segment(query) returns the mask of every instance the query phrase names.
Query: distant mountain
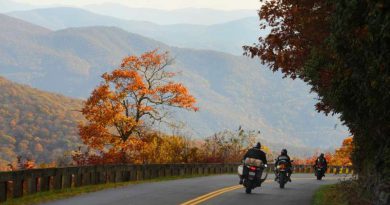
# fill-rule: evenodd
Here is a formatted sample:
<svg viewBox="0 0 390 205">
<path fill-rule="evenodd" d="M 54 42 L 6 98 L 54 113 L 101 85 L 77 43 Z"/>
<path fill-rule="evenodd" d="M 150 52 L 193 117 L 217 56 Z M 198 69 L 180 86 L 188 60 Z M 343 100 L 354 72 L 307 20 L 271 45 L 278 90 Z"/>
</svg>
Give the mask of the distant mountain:
<svg viewBox="0 0 390 205">
<path fill-rule="evenodd" d="M 101 4 L 88 5 L 83 8 L 93 12 L 109 16 L 130 20 L 147 21 L 159 24 L 167 25 L 168 24 L 196 24 L 207 25 L 218 24 L 236 20 L 249 17 L 257 17 L 256 8 L 249 10 L 234 10 L 230 11 L 220 10 L 201 8 L 190 8 L 171 10 L 164 10 L 144 8 L 133 8 L 125 6 L 120 4 L 110 3 L 105 3 Z"/>
<path fill-rule="evenodd" d="M 99 83 L 101 74 L 116 67 L 125 55 L 138 54 L 156 48 L 170 51 L 177 63 L 169 68 L 175 71 L 182 71 L 182 75 L 176 79 L 186 84 L 198 100 L 201 111 L 197 113 L 178 112 L 174 117 L 187 125 L 187 131 L 195 137 L 208 136 L 215 132 L 225 129 L 234 129 L 241 125 L 245 128 L 261 130 L 264 138 L 275 144 L 282 146 L 320 146 L 324 147 L 338 145 L 348 133 L 343 126 L 333 126 L 340 123 L 336 117 L 326 117 L 314 111 L 315 95 L 308 95 L 309 89 L 303 82 L 286 79 L 282 79 L 280 74 L 275 74 L 261 66 L 257 60 L 253 60 L 243 57 L 207 50 L 199 50 L 170 47 L 162 43 L 112 27 L 98 27 L 76 28 L 54 31 L 49 31 L 0 14 L 0 74 L 18 82 L 27 83 L 40 89 L 57 92 L 74 97 L 86 98 L 94 87 Z M 30 32 L 21 32 L 21 28 L 29 28 Z M 14 38 L 19 35 L 24 35 L 19 41 Z"/>
<path fill-rule="evenodd" d="M 17 155 L 21 155 L 25 158 L 32 157 L 41 163 L 54 161 L 58 158 L 63 156 L 64 151 L 75 150 L 81 144 L 78 136 L 77 123 L 83 119 L 80 112 L 76 111 L 81 109 L 81 101 L 72 99 L 56 94 L 40 91 L 24 85 L 17 84 L 0 77 L 0 170 L 4 168 L 8 163 L 16 161 Z"/>
<path fill-rule="evenodd" d="M 80 9 L 75 8 L 59 7 L 60 8 L 39 9 L 27 11 L 21 11 L 9 13 L 8 15 L 54 30 L 63 29 L 73 27 L 100 26 L 113 26 L 124 29 L 124 30 L 161 41 L 167 44 L 180 47 L 186 47 L 200 49 L 208 49 L 221 51 L 239 55 L 243 54 L 242 46 L 250 44 L 257 41 L 259 21 L 257 17 L 250 17 L 224 23 L 207 26 L 203 25 L 182 24 L 168 25 L 165 26 L 143 21 L 135 21 L 125 20 L 97 14 Z"/>
</svg>

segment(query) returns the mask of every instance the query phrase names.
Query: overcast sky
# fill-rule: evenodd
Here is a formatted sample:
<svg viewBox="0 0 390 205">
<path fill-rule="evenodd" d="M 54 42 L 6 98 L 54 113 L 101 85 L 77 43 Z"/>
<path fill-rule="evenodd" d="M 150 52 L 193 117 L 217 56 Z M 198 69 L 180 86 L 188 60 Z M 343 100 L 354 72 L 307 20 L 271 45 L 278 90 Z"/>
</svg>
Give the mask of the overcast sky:
<svg viewBox="0 0 390 205">
<path fill-rule="evenodd" d="M 81 6 L 92 4 L 98 4 L 106 2 L 115 3 L 119 3 L 127 6 L 134 7 L 159 8 L 157 9 L 173 9 L 193 7 L 198 8 L 203 8 L 222 9 L 226 10 L 243 9 L 252 9 L 257 10 L 260 4 L 260 0 L 13 0 L 21 3 L 26 3 L 36 5 L 50 5 L 54 4 L 58 5 Z"/>
</svg>

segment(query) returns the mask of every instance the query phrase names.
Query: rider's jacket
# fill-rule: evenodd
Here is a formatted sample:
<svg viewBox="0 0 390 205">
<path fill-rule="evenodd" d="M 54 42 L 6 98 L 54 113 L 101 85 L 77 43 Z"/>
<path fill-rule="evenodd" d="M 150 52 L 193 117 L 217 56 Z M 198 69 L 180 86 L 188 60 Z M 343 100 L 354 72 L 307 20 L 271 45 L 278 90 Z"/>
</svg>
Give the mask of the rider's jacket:
<svg viewBox="0 0 390 205">
<path fill-rule="evenodd" d="M 321 158 L 322 157 L 318 157 L 315 162 L 315 166 L 316 166 L 320 164 L 322 164 L 326 169 L 327 165 L 327 162 L 325 157 Z"/>
<path fill-rule="evenodd" d="M 245 160 L 247 158 L 253 158 L 263 160 L 261 161 L 265 164 L 267 164 L 267 161 L 265 152 L 263 152 L 263 151 L 259 149 L 254 147 L 254 148 L 249 149 L 245 155 L 244 154 L 243 160 Z"/>
<path fill-rule="evenodd" d="M 291 168 L 291 161 L 289 156 L 287 155 L 280 155 L 276 160 L 275 164 L 277 165 L 280 161 L 286 161 L 289 168 L 290 166 Z"/>
</svg>

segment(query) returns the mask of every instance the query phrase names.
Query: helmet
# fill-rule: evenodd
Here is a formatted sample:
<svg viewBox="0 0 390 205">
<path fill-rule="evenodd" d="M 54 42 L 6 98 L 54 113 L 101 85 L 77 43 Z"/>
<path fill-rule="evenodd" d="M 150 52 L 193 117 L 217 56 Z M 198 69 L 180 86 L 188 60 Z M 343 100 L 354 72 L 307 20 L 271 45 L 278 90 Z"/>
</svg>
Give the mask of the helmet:
<svg viewBox="0 0 390 205">
<path fill-rule="evenodd" d="M 282 155 L 287 155 L 287 150 L 286 149 L 282 149 L 281 152 Z"/>
<path fill-rule="evenodd" d="M 323 152 L 322 154 L 321 152 L 320 157 L 323 158 L 324 156 Z"/>
<path fill-rule="evenodd" d="M 261 148 L 261 144 L 262 143 L 258 142 L 255 147 L 255 148 L 260 149 Z"/>
</svg>

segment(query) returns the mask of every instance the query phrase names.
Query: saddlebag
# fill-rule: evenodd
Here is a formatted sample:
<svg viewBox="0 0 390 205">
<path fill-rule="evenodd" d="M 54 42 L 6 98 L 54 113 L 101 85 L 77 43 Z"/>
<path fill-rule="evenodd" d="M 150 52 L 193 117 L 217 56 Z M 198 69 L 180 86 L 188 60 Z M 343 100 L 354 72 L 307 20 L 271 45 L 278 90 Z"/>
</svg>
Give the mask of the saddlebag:
<svg viewBox="0 0 390 205">
<path fill-rule="evenodd" d="M 263 163 L 261 160 L 253 158 L 246 158 L 244 162 L 245 165 L 260 167 Z"/>
</svg>

